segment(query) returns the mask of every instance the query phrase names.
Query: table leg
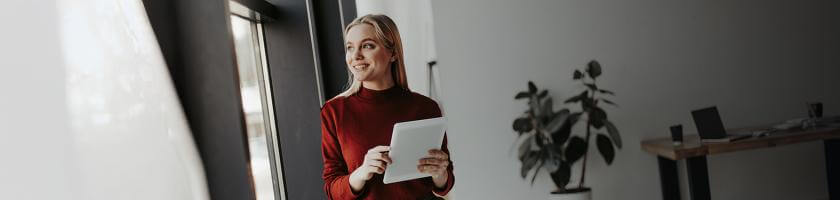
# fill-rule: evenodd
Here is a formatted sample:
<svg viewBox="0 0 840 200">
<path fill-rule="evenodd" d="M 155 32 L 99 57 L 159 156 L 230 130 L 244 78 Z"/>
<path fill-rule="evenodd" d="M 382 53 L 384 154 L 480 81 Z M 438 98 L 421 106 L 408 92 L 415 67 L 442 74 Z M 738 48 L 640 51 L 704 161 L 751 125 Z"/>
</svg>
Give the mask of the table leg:
<svg viewBox="0 0 840 200">
<path fill-rule="evenodd" d="M 837 157 L 840 156 L 840 139 L 832 139 L 830 140 L 824 140 L 824 144 L 825 152 L 828 187 L 829 199 L 836 200 L 840 199 L 840 173 L 836 170 L 840 165 L 840 158 Z"/>
<path fill-rule="evenodd" d="M 689 184 L 689 188 L 692 200 L 710 200 L 711 198 L 709 180 L 706 157 L 704 156 L 695 157 L 687 158 L 687 167 Z"/>
<path fill-rule="evenodd" d="M 676 161 L 666 158 L 658 156 L 659 169 L 661 186 L 663 198 L 665 200 L 681 200 L 678 174 L 678 170 Z"/>
</svg>

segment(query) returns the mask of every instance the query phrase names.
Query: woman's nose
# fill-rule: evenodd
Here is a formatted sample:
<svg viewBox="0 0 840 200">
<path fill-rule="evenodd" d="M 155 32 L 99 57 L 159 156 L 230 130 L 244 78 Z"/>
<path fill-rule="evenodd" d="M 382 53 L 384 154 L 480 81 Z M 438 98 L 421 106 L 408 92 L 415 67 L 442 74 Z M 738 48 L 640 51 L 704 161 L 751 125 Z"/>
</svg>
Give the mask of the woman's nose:
<svg viewBox="0 0 840 200">
<path fill-rule="evenodd" d="M 352 50 L 352 55 L 354 60 L 362 60 L 363 56 L 362 57 L 361 51 L 357 50 Z"/>
</svg>

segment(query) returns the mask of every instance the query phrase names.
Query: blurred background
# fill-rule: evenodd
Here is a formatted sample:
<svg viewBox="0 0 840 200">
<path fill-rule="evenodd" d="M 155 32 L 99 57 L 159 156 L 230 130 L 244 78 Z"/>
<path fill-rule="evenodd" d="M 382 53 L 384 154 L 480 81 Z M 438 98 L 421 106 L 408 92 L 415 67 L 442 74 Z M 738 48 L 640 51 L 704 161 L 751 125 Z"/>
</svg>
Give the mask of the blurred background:
<svg viewBox="0 0 840 200">
<path fill-rule="evenodd" d="M 534 180 L 522 178 L 516 152 L 519 135 L 510 127 L 528 105 L 513 98 L 532 81 L 554 98 L 553 108 L 577 108 L 562 102 L 587 88 L 573 79 L 573 71 L 585 68 L 591 60 L 599 60 L 603 71 L 597 85 L 614 92 L 617 106 L 604 106 L 611 120 L 621 131 L 623 145 L 609 166 L 597 153 L 600 149 L 590 144 L 585 184 L 592 188 L 593 199 L 665 199 L 656 156 L 642 150 L 641 141 L 671 136 L 668 127 L 681 123 L 688 134 L 696 134 L 690 111 L 716 105 L 726 127 L 745 127 L 807 117 L 806 102 L 823 102 L 826 116 L 840 115 L 840 2 L 827 0 L 801 1 L 767 0 L 699 1 L 530 0 L 516 1 L 488 0 L 110 0 L 10 0 L 0 10 L 0 56 L 0 199 L 324 199 L 318 113 L 322 104 L 345 89 L 347 77 L 343 48 L 343 27 L 359 15 L 384 13 L 394 19 L 402 35 L 409 84 L 413 91 L 437 100 L 448 120 L 448 139 L 457 182 L 447 199 L 551 199 L 556 186 L 547 172 L 538 172 Z M 836 176 L 828 173 L 829 148 L 821 140 L 707 157 L 711 199 L 838 199 Z M 690 194 L 685 162 L 677 162 L 681 199 L 689 199 Z M 581 165 L 572 165 L 571 184 L 577 184 Z M 583 134 L 584 126 L 574 126 L 572 133 Z"/>
</svg>

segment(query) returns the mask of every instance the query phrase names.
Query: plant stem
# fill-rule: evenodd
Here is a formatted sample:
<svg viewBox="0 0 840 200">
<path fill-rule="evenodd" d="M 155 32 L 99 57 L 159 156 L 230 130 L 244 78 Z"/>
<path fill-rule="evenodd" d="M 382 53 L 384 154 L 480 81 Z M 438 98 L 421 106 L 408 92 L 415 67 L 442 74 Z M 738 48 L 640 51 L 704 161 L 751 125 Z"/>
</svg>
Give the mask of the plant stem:
<svg viewBox="0 0 840 200">
<path fill-rule="evenodd" d="M 582 170 L 578 188 L 583 188 L 585 178 L 586 166 L 588 155 L 588 147 L 590 135 L 590 129 L 591 123 L 587 122 L 586 132 L 585 143 L 587 144 L 586 147 L 583 159 L 583 161 L 581 169 Z"/>
<path fill-rule="evenodd" d="M 588 155 L 589 143 L 591 131 L 591 121 L 588 114 L 587 115 L 587 124 L 586 129 L 585 144 L 587 144 L 584 153 L 583 161 L 581 169 L 582 170 L 578 188 L 583 188 L 585 178 L 586 166 Z M 592 91 L 591 98 L 591 99 L 595 100 L 595 92 L 597 91 Z M 595 84 L 595 81 L 593 77 L 593 83 L 591 84 Z M 593 100 L 593 105 L 591 106 L 595 106 Z"/>
</svg>

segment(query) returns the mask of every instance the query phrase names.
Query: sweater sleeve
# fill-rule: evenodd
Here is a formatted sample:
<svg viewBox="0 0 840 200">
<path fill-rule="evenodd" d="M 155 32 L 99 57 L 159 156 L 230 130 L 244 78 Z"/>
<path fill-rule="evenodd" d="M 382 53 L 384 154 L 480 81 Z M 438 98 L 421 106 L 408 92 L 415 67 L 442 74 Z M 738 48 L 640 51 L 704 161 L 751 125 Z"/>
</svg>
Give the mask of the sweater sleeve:
<svg viewBox="0 0 840 200">
<path fill-rule="evenodd" d="M 434 189 L 432 191 L 436 196 L 443 197 L 447 195 L 449 191 L 453 188 L 455 179 L 453 171 L 454 171 L 454 164 L 451 158 L 451 154 L 448 148 L 448 144 L 447 133 L 445 133 L 443 141 L 441 150 L 445 152 L 446 154 L 450 156 L 449 160 L 450 164 L 447 168 L 448 176 L 446 185 L 442 188 L 438 188 L 433 186 Z M 441 117 L 443 113 L 441 111 L 441 107 L 435 102 L 431 100 L 432 104 L 428 110 L 432 110 L 431 116 L 435 117 Z"/>
<path fill-rule="evenodd" d="M 439 188 L 433 187 L 433 192 L 436 196 L 443 197 L 447 195 L 454 185 L 455 178 L 453 172 L 454 169 L 453 164 L 450 157 L 449 162 L 451 163 L 450 164 L 447 169 L 448 173 L 447 183 L 446 184 L 443 188 Z M 447 137 L 445 134 L 444 137 L 443 145 L 441 150 L 451 156 L 451 155 L 448 148 Z"/>
<path fill-rule="evenodd" d="M 350 187 L 349 180 L 349 175 L 348 168 L 342 154 L 341 149 L 335 130 L 335 119 L 333 113 L 325 107 L 321 112 L 321 127 L 322 137 L 321 148 L 324 165 L 322 177 L 325 183 L 324 189 L 328 199 L 335 200 L 355 199 L 365 192 L 365 190 L 361 191 L 358 193 L 354 193 Z"/>
</svg>

